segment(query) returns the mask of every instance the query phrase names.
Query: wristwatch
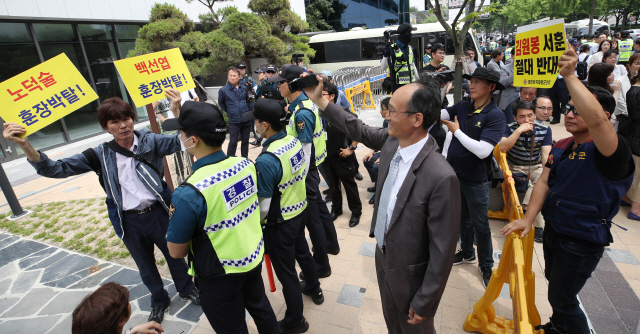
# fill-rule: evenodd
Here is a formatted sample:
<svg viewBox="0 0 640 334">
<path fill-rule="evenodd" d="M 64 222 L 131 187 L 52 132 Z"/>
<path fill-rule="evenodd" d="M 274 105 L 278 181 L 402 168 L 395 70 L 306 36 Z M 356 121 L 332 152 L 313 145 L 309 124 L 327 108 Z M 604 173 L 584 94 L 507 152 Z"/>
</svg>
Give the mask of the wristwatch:
<svg viewBox="0 0 640 334">
<path fill-rule="evenodd" d="M 349 149 L 355 151 L 357 146 L 354 146 L 350 144 L 348 147 Z"/>
</svg>

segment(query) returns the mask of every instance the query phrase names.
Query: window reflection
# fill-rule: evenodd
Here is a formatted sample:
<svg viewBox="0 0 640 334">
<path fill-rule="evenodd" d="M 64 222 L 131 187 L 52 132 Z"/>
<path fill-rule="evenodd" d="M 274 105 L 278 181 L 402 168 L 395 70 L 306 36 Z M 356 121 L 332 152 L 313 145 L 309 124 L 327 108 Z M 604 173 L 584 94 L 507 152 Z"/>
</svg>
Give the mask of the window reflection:
<svg viewBox="0 0 640 334">
<path fill-rule="evenodd" d="M 119 39 L 134 39 L 138 38 L 138 30 L 142 27 L 139 25 L 117 25 L 115 26 L 116 30 L 116 37 Z"/>
<path fill-rule="evenodd" d="M 61 123 L 60 121 L 57 121 L 28 136 L 29 141 L 36 150 L 37 150 L 53 146 L 59 144 L 64 143 L 65 139 Z M 19 155 L 24 154 L 24 152 L 16 145 L 16 149 Z"/>
<path fill-rule="evenodd" d="M 82 51 L 80 44 L 50 44 L 41 46 L 41 50 L 43 57 L 45 61 L 54 57 L 64 52 L 70 60 L 88 82 L 90 82 L 90 78 L 88 72 L 87 66 L 83 56 Z"/>
<path fill-rule="evenodd" d="M 0 45 L 0 82 L 10 78 L 40 63 L 40 60 L 36 50 L 35 45 Z"/>
<path fill-rule="evenodd" d="M 101 24 L 80 24 L 78 25 L 83 41 L 113 40 L 111 25 Z"/>
<path fill-rule="evenodd" d="M 64 117 L 65 123 L 71 140 L 73 140 L 88 136 L 99 132 L 103 130 L 100 125 L 97 118 L 97 111 L 98 105 L 96 101 L 93 102 L 83 107 Z"/>
<path fill-rule="evenodd" d="M 25 23 L 8 23 L 0 22 L 0 43 L 5 43 L 28 42 L 32 42 L 32 38 L 28 31 Z"/>
<path fill-rule="evenodd" d="M 76 34 L 72 25 L 70 24 L 60 24 L 38 23 L 34 23 L 33 26 L 36 37 L 39 43 L 44 42 L 59 42 L 78 41 Z"/>
</svg>

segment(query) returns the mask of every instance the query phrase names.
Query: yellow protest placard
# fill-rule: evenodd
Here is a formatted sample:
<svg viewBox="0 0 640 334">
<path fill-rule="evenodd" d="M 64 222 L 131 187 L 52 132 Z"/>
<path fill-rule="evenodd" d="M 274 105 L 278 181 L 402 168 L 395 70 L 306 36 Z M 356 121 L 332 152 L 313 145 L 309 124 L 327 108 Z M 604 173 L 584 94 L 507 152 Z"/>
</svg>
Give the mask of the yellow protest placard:
<svg viewBox="0 0 640 334">
<path fill-rule="evenodd" d="M 558 63 L 560 56 L 565 52 L 567 47 L 565 34 L 564 19 L 558 19 L 520 27 L 517 30 L 515 50 L 514 77 L 513 86 L 524 87 L 551 88 L 555 81 L 560 70 Z"/>
<path fill-rule="evenodd" d="M 0 83 L 0 94 L 3 107 L 0 110 L 0 115 L 5 122 L 13 122 L 23 125 L 27 131 L 22 137 L 27 136 L 39 130 L 99 98 L 90 85 L 65 54 L 63 53 Z"/>
<path fill-rule="evenodd" d="M 168 50 L 152 53 L 130 58 L 119 60 L 114 62 L 123 81 L 136 106 L 140 107 L 165 98 L 164 90 L 171 88 L 183 92 L 196 87 L 181 53 L 178 48 Z"/>
</svg>

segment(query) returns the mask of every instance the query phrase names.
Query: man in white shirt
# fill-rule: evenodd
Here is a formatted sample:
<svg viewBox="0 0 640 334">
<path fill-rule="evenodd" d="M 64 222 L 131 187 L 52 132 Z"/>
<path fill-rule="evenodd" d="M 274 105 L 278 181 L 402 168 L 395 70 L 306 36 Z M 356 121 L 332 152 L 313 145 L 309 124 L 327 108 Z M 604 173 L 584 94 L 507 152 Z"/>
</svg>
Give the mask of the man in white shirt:
<svg viewBox="0 0 640 334">
<path fill-rule="evenodd" d="M 307 95 L 321 111 L 319 115 L 353 139 L 381 152 L 375 204 L 370 236 L 376 240 L 376 270 L 385 321 L 390 333 L 435 333 L 434 317 L 452 266 L 459 231 L 460 205 L 459 183 L 454 171 L 438 151 L 438 146 L 428 130 L 439 118 L 440 102 L 438 84 L 427 78 L 422 78 L 426 83 L 411 83 L 399 88 L 393 95 L 389 103 L 389 111 L 385 118 L 389 121 L 389 128 L 371 127 L 322 96 L 322 84 L 304 89 Z"/>
</svg>

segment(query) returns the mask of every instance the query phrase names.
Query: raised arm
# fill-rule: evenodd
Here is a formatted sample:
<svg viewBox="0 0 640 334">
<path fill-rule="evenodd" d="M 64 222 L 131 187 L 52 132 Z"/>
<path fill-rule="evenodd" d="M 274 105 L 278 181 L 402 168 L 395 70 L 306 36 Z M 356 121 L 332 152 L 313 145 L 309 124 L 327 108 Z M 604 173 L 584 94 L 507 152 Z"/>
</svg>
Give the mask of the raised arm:
<svg viewBox="0 0 640 334">
<path fill-rule="evenodd" d="M 305 88 L 305 92 L 315 105 L 321 110 L 319 115 L 341 131 L 354 141 L 360 142 L 371 149 L 380 150 L 388 136 L 388 129 L 385 128 L 373 127 L 366 125 L 352 113 L 346 113 L 342 107 L 335 104 L 322 96 L 323 84 L 321 80 L 318 85 Z"/>
<path fill-rule="evenodd" d="M 576 76 L 574 72 L 578 57 L 572 48 L 568 48 L 559 60 L 560 73 L 563 77 L 573 101 L 575 107 L 586 124 L 590 134 L 598 150 L 603 156 L 608 157 L 612 155 L 616 150 L 618 145 L 618 137 L 615 130 L 610 123 L 600 104 L 593 95 L 582 83 Z"/>
</svg>

